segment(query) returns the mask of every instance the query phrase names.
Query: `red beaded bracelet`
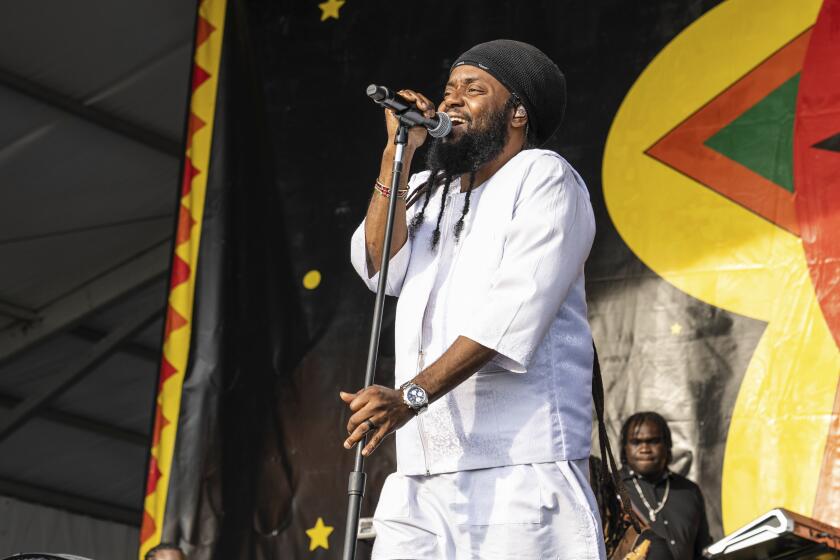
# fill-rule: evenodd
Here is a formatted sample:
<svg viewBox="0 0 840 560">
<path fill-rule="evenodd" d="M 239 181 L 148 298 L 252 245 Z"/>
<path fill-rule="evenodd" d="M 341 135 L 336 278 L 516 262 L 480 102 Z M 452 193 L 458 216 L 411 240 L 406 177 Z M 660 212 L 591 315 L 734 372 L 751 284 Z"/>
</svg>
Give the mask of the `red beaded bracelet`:
<svg viewBox="0 0 840 560">
<path fill-rule="evenodd" d="M 379 192 L 382 196 L 386 198 L 390 198 L 391 194 L 391 188 L 384 185 L 376 179 L 374 186 L 375 190 Z M 403 199 L 407 198 L 408 188 L 407 186 L 406 188 L 397 190 L 397 197 Z"/>
</svg>

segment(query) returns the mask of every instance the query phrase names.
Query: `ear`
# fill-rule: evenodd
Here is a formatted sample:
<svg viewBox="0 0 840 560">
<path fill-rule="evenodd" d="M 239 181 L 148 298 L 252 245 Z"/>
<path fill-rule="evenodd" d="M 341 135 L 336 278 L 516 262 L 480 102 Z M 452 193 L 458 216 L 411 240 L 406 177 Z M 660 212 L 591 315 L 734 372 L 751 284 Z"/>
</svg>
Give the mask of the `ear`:
<svg viewBox="0 0 840 560">
<path fill-rule="evenodd" d="M 523 105 L 519 104 L 516 108 L 513 115 L 511 122 L 511 126 L 515 128 L 523 128 L 527 125 L 528 121 L 528 117 L 527 112 Z"/>
</svg>

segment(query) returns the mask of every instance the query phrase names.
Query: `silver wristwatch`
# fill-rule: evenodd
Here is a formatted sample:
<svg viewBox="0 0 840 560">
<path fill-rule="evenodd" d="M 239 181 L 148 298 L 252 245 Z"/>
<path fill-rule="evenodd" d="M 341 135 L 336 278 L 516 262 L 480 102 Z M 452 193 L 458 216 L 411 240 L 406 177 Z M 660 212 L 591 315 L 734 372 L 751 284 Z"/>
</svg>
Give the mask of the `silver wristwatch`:
<svg viewBox="0 0 840 560">
<path fill-rule="evenodd" d="M 404 403 L 418 415 L 426 411 L 429 404 L 428 394 L 423 388 L 410 381 L 401 385 Z"/>
</svg>

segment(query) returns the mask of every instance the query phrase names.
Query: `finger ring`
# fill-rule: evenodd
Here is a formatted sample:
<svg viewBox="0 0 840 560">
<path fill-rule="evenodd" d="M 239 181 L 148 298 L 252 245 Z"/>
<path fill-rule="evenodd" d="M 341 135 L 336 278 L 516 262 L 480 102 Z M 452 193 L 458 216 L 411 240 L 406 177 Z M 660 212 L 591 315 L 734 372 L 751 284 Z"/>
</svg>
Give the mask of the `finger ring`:
<svg viewBox="0 0 840 560">
<path fill-rule="evenodd" d="M 368 427 L 368 430 L 365 431 L 371 431 L 377 429 L 377 427 L 371 419 L 367 419 L 366 421 L 365 419 L 365 423 Z"/>
</svg>

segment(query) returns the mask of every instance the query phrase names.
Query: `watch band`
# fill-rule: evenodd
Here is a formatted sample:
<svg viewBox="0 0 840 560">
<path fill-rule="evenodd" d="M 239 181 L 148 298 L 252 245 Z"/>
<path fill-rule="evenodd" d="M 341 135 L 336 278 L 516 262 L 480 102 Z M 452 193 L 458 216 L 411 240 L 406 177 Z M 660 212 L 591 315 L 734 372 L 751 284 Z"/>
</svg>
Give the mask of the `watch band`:
<svg viewBox="0 0 840 560">
<path fill-rule="evenodd" d="M 428 393 L 423 387 L 417 384 L 412 381 L 408 381 L 400 386 L 403 396 L 403 402 L 413 411 L 418 415 L 427 410 L 429 404 Z M 419 405 L 412 402 L 409 397 L 409 393 L 414 387 L 422 391 L 424 398 L 422 404 Z"/>
</svg>

